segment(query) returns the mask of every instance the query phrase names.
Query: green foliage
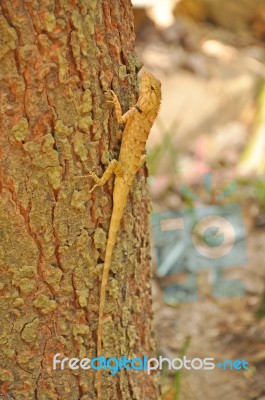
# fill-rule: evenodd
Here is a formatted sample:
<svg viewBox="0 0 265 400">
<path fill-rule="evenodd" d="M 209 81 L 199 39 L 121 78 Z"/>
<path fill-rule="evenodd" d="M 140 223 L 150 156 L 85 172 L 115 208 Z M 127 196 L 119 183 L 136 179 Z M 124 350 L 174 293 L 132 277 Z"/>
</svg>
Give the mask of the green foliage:
<svg viewBox="0 0 265 400">
<path fill-rule="evenodd" d="M 171 400 L 179 400 L 180 396 L 181 381 L 182 375 L 182 371 L 181 369 L 177 371 L 174 377 L 174 382 L 172 386 L 164 393 L 163 398 L 165 400 L 169 398 L 169 394 Z M 180 353 L 178 357 L 182 359 L 187 353 L 190 344 L 191 338 L 190 336 L 187 336 L 180 351 Z M 162 376 L 166 374 L 162 371 Z"/>
<path fill-rule="evenodd" d="M 263 212 L 264 211 L 265 213 L 265 179 L 260 179 L 255 182 L 255 188 L 256 196 L 260 203 Z"/>
<path fill-rule="evenodd" d="M 241 178 L 237 178 L 238 192 L 237 190 L 236 196 L 233 197 L 233 200 L 238 202 L 248 200 L 253 200 L 258 201 L 259 205 L 260 206 L 262 211 L 265 212 L 265 178 L 257 177 L 251 180 L 249 178 L 243 177 L 239 177 Z"/>
<path fill-rule="evenodd" d="M 181 379 L 182 375 L 182 371 L 181 369 L 177 371 L 175 375 L 174 386 L 174 400 L 179 400 L 180 395 Z M 183 358 L 186 354 L 188 350 L 190 344 L 191 338 L 189 335 L 185 340 L 180 352 L 180 358 Z"/>
<path fill-rule="evenodd" d="M 177 160 L 178 162 L 176 150 L 174 146 L 173 140 L 175 136 L 174 133 L 176 130 L 177 123 L 174 121 L 169 129 L 166 129 L 162 122 L 158 120 L 157 124 L 160 130 L 160 134 L 163 138 L 161 143 L 153 147 L 153 149 L 150 149 L 147 156 L 148 167 L 150 176 L 156 176 L 161 165 L 161 163 L 165 163 L 165 160 L 170 166 L 170 173 L 176 173 L 178 169 L 177 166 Z"/>
</svg>

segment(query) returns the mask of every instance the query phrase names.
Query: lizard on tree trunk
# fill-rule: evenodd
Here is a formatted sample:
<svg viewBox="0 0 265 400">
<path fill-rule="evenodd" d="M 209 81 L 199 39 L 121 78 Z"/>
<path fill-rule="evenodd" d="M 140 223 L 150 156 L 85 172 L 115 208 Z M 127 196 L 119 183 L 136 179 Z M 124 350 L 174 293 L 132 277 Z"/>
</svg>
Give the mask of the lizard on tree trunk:
<svg viewBox="0 0 265 400">
<path fill-rule="evenodd" d="M 112 96 L 116 117 L 119 123 L 125 125 L 123 132 L 121 146 L 118 160 L 112 160 L 101 178 L 92 172 L 88 174 L 96 183 L 90 191 L 90 193 L 98 186 L 103 186 L 109 179 L 114 172 L 115 178 L 113 196 L 113 208 L 108 235 L 101 285 L 100 296 L 98 325 L 97 342 L 97 357 L 102 356 L 102 337 L 104 310 L 106 295 L 106 289 L 113 251 L 116 241 L 116 237 L 127 201 L 128 195 L 137 171 L 144 165 L 146 159 L 145 150 L 146 142 L 152 126 L 158 114 L 161 101 L 161 82 L 149 72 L 145 72 L 142 77 L 140 86 L 138 102 L 123 115 L 119 101 L 115 93 L 111 90 L 110 92 Z M 96 384 L 97 388 L 98 400 L 102 400 L 101 391 L 101 368 L 97 372 Z"/>
</svg>

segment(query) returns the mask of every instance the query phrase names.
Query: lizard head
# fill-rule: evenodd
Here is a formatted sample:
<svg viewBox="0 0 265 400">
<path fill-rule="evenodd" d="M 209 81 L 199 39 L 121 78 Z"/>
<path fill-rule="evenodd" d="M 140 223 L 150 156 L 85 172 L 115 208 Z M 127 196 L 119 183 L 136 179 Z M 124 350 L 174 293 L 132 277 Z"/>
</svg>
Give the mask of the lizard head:
<svg viewBox="0 0 265 400">
<path fill-rule="evenodd" d="M 139 95 L 139 99 L 137 104 L 141 110 L 141 111 L 145 112 L 152 111 L 157 114 L 159 110 L 161 101 L 161 82 L 150 73 L 145 71 L 142 76 L 141 81 Z"/>
</svg>

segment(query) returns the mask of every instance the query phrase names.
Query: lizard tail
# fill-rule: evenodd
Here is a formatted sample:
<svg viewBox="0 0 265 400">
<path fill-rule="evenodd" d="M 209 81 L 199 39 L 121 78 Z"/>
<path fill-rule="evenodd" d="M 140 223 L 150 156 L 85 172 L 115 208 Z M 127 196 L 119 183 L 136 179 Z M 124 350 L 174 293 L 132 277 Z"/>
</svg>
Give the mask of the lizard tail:
<svg viewBox="0 0 265 400">
<path fill-rule="evenodd" d="M 97 342 L 97 357 L 102 356 L 102 347 L 103 325 L 104 309 L 106 297 L 106 287 L 108 279 L 108 275 L 111 263 L 112 256 L 114 244 L 113 240 L 111 241 L 108 239 L 103 270 L 100 294 L 99 313 L 98 319 Z M 97 394 L 98 400 L 102 399 L 101 392 L 102 394 L 101 387 L 101 368 L 97 372 Z"/>
<path fill-rule="evenodd" d="M 116 241 L 116 237 L 120 226 L 120 222 L 122 217 L 125 204 L 119 204 L 119 210 L 114 209 L 112 213 L 109 230 L 104 262 L 100 293 L 99 312 L 98 320 L 97 343 L 97 357 L 100 357 L 102 354 L 102 348 L 103 326 L 104 311 L 106 296 L 106 288 L 108 280 L 108 277 L 112 259 L 113 249 L 115 245 Z M 97 392 L 98 400 L 101 400 L 101 368 L 97 372 Z"/>
<path fill-rule="evenodd" d="M 114 241 L 108 241 L 107 247 L 106 251 L 102 277 L 100 295 L 99 311 L 98 322 L 97 344 L 97 357 L 100 357 L 102 354 L 102 333 L 103 323 L 104 311 L 106 296 L 106 287 L 108 279 L 109 270 L 110 268 L 113 250 L 114 245 Z"/>
</svg>

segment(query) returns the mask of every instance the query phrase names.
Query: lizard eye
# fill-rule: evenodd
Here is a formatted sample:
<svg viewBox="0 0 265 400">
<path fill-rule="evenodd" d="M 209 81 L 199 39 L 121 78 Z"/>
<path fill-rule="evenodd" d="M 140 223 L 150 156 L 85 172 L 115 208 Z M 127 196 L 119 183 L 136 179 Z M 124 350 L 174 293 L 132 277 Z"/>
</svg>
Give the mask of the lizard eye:
<svg viewBox="0 0 265 400">
<path fill-rule="evenodd" d="M 151 85 L 151 90 L 155 91 L 154 90 L 154 87 L 152 86 Z"/>
</svg>

